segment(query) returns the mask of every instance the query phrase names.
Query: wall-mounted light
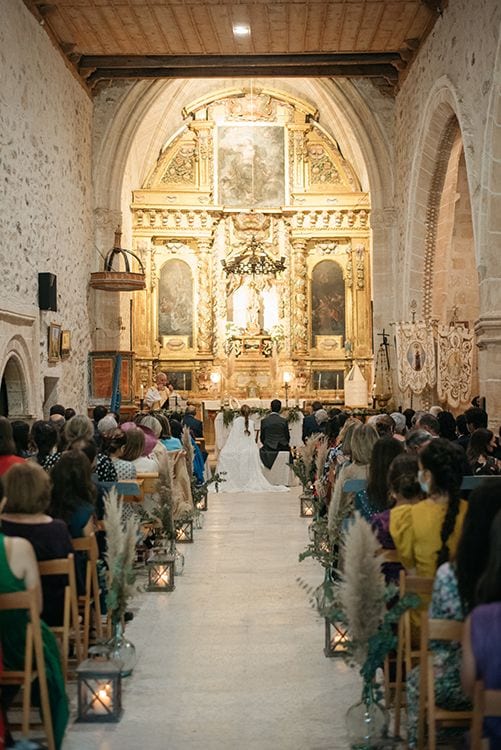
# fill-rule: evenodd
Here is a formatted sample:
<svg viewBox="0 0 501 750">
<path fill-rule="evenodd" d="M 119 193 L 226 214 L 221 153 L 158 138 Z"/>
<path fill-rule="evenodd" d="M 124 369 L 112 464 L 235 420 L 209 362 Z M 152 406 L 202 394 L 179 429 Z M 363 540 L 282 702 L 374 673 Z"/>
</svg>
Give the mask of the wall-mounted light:
<svg viewBox="0 0 501 750">
<path fill-rule="evenodd" d="M 243 37 L 250 36 L 251 30 L 248 24 L 239 23 L 241 24 L 234 24 L 232 28 L 234 36 L 239 37 Z"/>
</svg>

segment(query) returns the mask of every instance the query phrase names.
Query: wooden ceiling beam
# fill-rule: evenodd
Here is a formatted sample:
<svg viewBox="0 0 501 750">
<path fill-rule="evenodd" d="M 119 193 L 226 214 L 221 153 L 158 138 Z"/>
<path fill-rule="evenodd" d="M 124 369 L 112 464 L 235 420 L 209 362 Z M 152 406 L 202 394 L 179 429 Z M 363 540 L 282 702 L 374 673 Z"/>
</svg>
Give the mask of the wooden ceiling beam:
<svg viewBox="0 0 501 750">
<path fill-rule="evenodd" d="M 188 68 L 103 68 L 99 67 L 93 68 L 79 67 L 80 74 L 86 77 L 87 82 L 93 85 L 99 81 L 113 79 L 184 78 L 243 77 L 274 77 L 278 75 L 282 77 L 333 77 L 356 78 L 372 78 L 385 79 L 391 86 L 398 82 L 398 70 L 392 65 L 354 65 L 298 65 L 279 68 L 275 66 L 250 66 L 245 68 L 241 66 L 232 66 Z"/>
<path fill-rule="evenodd" d="M 277 67 L 281 69 L 296 66 L 308 67 L 330 66 L 337 65 L 341 66 L 394 64 L 402 59 L 399 52 L 386 52 L 382 53 L 364 52 L 355 53 L 309 54 L 225 55 L 81 55 L 81 67 L 85 68 L 128 69 L 159 69 L 163 68 L 171 70 L 178 68 L 182 69 L 213 68 L 221 69 L 228 66 L 245 68 L 264 67 Z"/>
</svg>

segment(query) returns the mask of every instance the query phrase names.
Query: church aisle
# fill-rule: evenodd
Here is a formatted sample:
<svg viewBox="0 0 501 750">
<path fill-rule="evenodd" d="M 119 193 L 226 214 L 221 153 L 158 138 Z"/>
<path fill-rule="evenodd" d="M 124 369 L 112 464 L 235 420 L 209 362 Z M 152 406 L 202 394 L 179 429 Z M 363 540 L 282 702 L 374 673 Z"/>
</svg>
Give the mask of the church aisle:
<svg viewBox="0 0 501 750">
<path fill-rule="evenodd" d="M 299 517 L 298 489 L 282 494 L 210 494 L 204 529 L 197 532 L 194 545 L 179 545 L 186 556 L 185 573 L 176 580 L 176 590 L 169 594 L 140 594 L 135 602 L 136 615 L 126 634 L 136 647 L 139 660 L 132 677 L 124 680 L 124 714 L 116 725 L 72 725 L 68 732 L 64 750 L 234 750 L 341 750 L 347 746 L 344 736 L 344 716 L 347 708 L 359 698 L 360 680 L 341 660 L 323 657 L 323 622 L 310 607 L 308 595 L 296 578 L 316 586 L 322 579 L 320 566 L 309 560 L 298 563 L 298 555 L 307 543 L 307 520 Z"/>
</svg>

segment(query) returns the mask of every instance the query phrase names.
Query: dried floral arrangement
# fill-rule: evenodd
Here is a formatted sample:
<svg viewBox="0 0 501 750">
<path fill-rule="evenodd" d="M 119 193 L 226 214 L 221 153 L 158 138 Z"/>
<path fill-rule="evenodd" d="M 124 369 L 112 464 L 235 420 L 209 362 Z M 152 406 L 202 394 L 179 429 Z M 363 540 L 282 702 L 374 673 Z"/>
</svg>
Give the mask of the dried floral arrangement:
<svg viewBox="0 0 501 750">
<path fill-rule="evenodd" d="M 107 549 L 105 557 L 108 568 L 108 589 L 106 599 L 107 607 L 111 614 L 112 622 L 122 621 L 129 602 L 136 590 L 135 586 L 136 574 L 134 570 L 135 553 L 138 527 L 137 521 L 133 518 L 128 518 L 124 525 L 122 518 L 122 503 L 118 498 L 117 490 L 113 487 L 104 499 L 104 521 L 106 532 Z"/>
<path fill-rule="evenodd" d="M 293 456 L 292 463 L 292 468 L 294 473 L 300 481 L 304 490 L 312 488 L 315 480 L 315 474 L 316 470 L 315 457 L 319 442 L 325 437 L 319 433 L 315 433 L 306 439 L 306 443 L 304 447 L 299 449 Z"/>
<path fill-rule="evenodd" d="M 381 559 L 378 555 L 381 547 L 369 523 L 357 511 L 353 521 L 346 530 L 342 546 L 343 571 L 337 571 L 336 580 L 332 585 L 331 604 L 321 613 L 333 623 L 340 623 L 346 627 L 349 636 L 346 653 L 346 657 L 350 663 L 358 666 L 365 683 L 369 684 L 374 681 L 376 670 L 381 667 L 387 654 L 396 648 L 397 637 L 395 625 L 406 610 L 419 606 L 420 598 L 413 594 L 407 594 L 400 598 L 397 589 L 394 585 L 387 585 L 381 570 Z"/>
</svg>

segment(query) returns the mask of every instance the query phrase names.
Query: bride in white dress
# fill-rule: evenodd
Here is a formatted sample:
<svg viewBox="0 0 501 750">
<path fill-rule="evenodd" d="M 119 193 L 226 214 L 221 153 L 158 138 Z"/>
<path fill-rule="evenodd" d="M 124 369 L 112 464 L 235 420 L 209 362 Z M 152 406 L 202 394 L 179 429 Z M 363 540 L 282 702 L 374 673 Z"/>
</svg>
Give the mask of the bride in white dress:
<svg viewBox="0 0 501 750">
<path fill-rule="evenodd" d="M 227 493 L 232 492 L 279 492 L 288 491 L 287 487 L 270 484 L 263 475 L 259 452 L 255 439 L 254 422 L 249 419 L 250 407 L 244 404 L 241 408 L 241 416 L 234 419 L 228 438 L 219 455 L 216 471 L 218 473 L 225 473 L 224 480 L 219 486 L 219 492 Z"/>
</svg>

